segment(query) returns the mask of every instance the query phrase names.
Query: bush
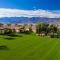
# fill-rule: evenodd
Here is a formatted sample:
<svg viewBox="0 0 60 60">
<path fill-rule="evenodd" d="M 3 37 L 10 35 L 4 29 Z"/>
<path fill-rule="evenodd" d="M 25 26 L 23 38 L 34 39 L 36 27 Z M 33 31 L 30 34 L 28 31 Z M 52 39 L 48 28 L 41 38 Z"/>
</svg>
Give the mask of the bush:
<svg viewBox="0 0 60 60">
<path fill-rule="evenodd" d="M 5 34 L 10 34 L 14 32 L 10 29 L 5 29 L 4 35 Z"/>
</svg>

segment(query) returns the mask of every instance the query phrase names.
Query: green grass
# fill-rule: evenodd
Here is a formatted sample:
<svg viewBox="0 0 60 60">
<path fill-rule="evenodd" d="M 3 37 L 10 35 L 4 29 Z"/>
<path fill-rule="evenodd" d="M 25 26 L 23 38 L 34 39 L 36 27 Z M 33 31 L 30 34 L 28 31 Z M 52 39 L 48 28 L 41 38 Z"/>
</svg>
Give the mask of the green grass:
<svg viewBox="0 0 60 60">
<path fill-rule="evenodd" d="M 45 37 L 44 38 L 39 36 L 37 36 L 34 34 L 27 35 L 23 34 L 21 34 L 19 38 L 19 36 L 17 37 L 1 36 L 0 37 L 0 46 L 6 46 L 8 48 L 4 49 L 6 48 L 1 49 L 1 47 L 0 48 L 0 60 L 60 60 L 60 39 L 55 38 L 51 38 Z"/>
</svg>

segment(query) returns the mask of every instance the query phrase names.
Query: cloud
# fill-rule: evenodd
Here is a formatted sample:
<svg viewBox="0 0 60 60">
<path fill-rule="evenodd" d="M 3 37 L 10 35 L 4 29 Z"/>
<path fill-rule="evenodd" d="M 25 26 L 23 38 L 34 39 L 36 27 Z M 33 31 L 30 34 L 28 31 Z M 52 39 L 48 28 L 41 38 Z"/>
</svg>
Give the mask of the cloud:
<svg viewBox="0 0 60 60">
<path fill-rule="evenodd" d="M 60 18 L 60 11 L 56 10 L 58 11 L 52 11 L 40 9 L 36 10 L 27 10 L 15 9 L 10 9 L 4 8 L 0 8 L 0 18 L 3 17 L 41 17 L 54 18 Z"/>
</svg>

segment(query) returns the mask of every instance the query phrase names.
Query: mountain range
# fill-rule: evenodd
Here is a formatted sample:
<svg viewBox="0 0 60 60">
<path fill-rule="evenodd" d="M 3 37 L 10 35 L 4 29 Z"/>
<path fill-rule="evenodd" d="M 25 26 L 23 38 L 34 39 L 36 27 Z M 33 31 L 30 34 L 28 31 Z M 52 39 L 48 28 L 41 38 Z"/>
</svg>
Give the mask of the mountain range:
<svg viewBox="0 0 60 60">
<path fill-rule="evenodd" d="M 49 23 L 56 22 L 60 22 L 60 18 L 51 18 L 39 17 L 30 17 L 32 18 L 24 17 L 3 17 L 5 18 L 0 18 L 0 23 L 9 24 L 7 23 L 14 24 L 26 24 L 33 23 L 44 22 Z"/>
</svg>

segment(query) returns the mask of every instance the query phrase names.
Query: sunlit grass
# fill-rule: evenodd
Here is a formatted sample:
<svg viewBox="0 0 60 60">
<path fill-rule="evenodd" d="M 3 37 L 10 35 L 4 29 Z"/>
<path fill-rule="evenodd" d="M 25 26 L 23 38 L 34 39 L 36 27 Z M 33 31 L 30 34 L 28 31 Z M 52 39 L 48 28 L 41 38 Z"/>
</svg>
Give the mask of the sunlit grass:
<svg viewBox="0 0 60 60">
<path fill-rule="evenodd" d="M 60 39 L 54 38 L 43 37 L 37 36 L 34 34 L 19 34 L 19 36 L 11 37 L 13 36 L 2 36 L 1 34 L 0 38 L 0 60 L 60 60 Z M 2 49 L 1 47 L 2 45 L 3 47 Z"/>
</svg>

